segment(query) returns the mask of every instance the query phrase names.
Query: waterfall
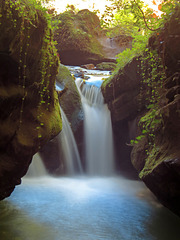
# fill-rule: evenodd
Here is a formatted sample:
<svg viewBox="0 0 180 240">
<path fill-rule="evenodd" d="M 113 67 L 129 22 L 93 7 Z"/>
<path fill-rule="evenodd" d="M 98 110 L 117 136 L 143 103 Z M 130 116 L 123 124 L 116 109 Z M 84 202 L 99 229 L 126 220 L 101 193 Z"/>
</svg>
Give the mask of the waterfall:
<svg viewBox="0 0 180 240">
<path fill-rule="evenodd" d="M 76 83 L 80 93 L 84 112 L 84 123 L 85 143 L 86 161 L 87 173 L 90 175 L 109 175 L 113 174 L 114 170 L 114 158 L 113 143 L 112 128 L 110 112 L 106 104 L 104 104 L 104 100 L 101 91 L 101 89 L 93 85 L 87 83 L 83 83 L 81 79 L 77 79 Z"/>
<path fill-rule="evenodd" d="M 69 123 L 66 116 L 64 112 L 61 107 L 62 124 L 63 126 L 61 133 L 59 134 L 59 138 L 61 153 L 61 157 L 63 158 L 67 173 L 70 175 L 72 175 L 78 172 L 82 173 L 82 169 L 81 162 L 77 146 L 74 136 Z"/>
<path fill-rule="evenodd" d="M 33 157 L 32 161 L 29 167 L 28 171 L 26 175 L 28 177 L 39 177 L 46 176 L 48 174 L 46 170 L 42 160 L 39 154 L 40 153 L 36 153 Z"/>
</svg>

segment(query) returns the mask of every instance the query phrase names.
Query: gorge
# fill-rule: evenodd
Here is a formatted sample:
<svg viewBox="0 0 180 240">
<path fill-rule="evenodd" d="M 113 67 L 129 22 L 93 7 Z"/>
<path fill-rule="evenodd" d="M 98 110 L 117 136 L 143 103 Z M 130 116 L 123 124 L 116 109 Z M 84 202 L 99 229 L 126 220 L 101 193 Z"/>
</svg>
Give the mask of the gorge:
<svg viewBox="0 0 180 240">
<path fill-rule="evenodd" d="M 86 148 L 88 153 L 88 146 L 93 152 L 94 148 L 99 152 L 94 152 L 95 158 L 103 167 L 98 168 L 97 161 L 89 166 L 88 162 L 92 161 L 91 156 L 85 156 L 87 168 L 83 173 L 78 170 L 77 166 L 77 162 L 73 151 L 67 154 L 68 159 L 74 159 L 74 163 L 69 161 L 70 166 L 67 169 L 65 176 L 57 176 L 49 175 L 44 169 L 42 161 L 39 155 L 35 155 L 35 157 L 26 176 L 22 179 L 22 184 L 16 188 L 11 197 L 0 203 L 0 207 L 3 214 L 0 219 L 0 224 L 1 228 L 0 235 L 2 239 L 10 240 L 14 236 L 23 239 L 30 239 L 49 240 L 50 238 L 54 240 L 68 240 L 75 238 L 80 240 L 85 238 L 92 239 L 111 239 L 115 240 L 144 239 L 152 240 L 156 239 L 160 240 L 173 239 L 178 239 L 179 235 L 179 226 L 180 222 L 179 218 L 162 206 L 148 190 L 143 183 L 137 180 L 130 180 L 121 176 L 115 172 L 115 168 L 111 166 L 113 159 L 113 155 L 109 154 L 110 151 L 109 146 L 110 142 L 105 143 L 99 134 L 99 128 L 104 129 L 104 124 L 97 111 L 106 111 L 100 89 L 93 85 L 97 76 L 96 74 L 92 81 L 86 80 L 91 85 L 82 82 L 87 92 L 83 94 L 83 88 L 77 83 L 81 89 L 84 98 L 85 98 L 90 109 L 85 110 L 86 117 L 92 118 L 88 111 L 95 111 L 95 115 L 100 121 L 94 122 L 94 130 L 97 124 L 98 130 L 94 131 L 85 131 L 88 140 Z M 64 124 L 65 128 L 63 134 L 67 135 L 68 129 Z M 102 146 L 105 154 L 101 154 Z M 97 103 L 97 95 L 99 95 L 98 106 Z M 92 98 L 96 100 L 92 105 Z M 105 122 L 106 130 L 109 128 Z M 103 112 L 102 117 L 107 116 Z M 103 147 L 99 141 L 103 142 Z M 110 166 L 106 161 L 110 161 Z M 86 93 L 90 90 L 91 94 Z"/>
<path fill-rule="evenodd" d="M 141 28 L 137 30 L 138 36 L 117 33 L 123 28 L 106 31 L 95 13 L 86 9 L 79 11 L 70 9 L 59 15 L 50 12 L 43 8 L 40 1 L 30 0 L 6 0 L 0 2 L 0 29 L 2 33 L 0 37 L 0 177 L 0 207 L 1 211 L 0 224 L 0 239 L 7 240 L 15 239 L 30 240 L 48 239 L 57 240 L 80 239 L 127 240 L 131 239 L 166 240 L 179 240 L 180 210 L 180 144 L 180 117 L 179 113 L 180 99 L 179 95 L 180 75 L 180 55 L 179 40 L 180 8 L 179 3 L 164 2 L 170 5 L 170 14 L 165 14 L 166 21 L 149 38 L 146 46 L 142 47 L 141 40 L 146 37 Z M 158 18 L 153 20 L 151 15 L 146 15 L 151 23 Z M 131 1 L 132 6 L 138 6 Z"/>
</svg>

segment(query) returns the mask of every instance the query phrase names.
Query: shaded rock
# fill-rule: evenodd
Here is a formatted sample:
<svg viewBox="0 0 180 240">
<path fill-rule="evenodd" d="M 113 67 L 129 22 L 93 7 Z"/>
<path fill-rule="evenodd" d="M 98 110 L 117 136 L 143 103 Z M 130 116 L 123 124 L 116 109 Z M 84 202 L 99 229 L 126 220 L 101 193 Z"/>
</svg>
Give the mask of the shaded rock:
<svg viewBox="0 0 180 240">
<path fill-rule="evenodd" d="M 59 103 L 57 94 L 54 88 L 55 79 L 58 68 L 58 58 L 56 54 L 56 50 L 52 45 L 52 34 L 49 28 L 47 22 L 46 14 L 40 10 L 40 7 L 32 5 L 26 1 L 22 0 L 17 2 L 9 1 L 4 0 L 0 3 L 1 20 L 0 29 L 1 33 L 0 38 L 0 200 L 10 195 L 16 185 L 21 183 L 21 179 L 26 173 L 33 156 L 43 145 L 60 132 L 61 128 L 61 120 L 59 108 Z M 48 36 L 48 41 L 43 40 Z"/>
<path fill-rule="evenodd" d="M 147 94 L 146 92 L 143 93 L 140 88 L 142 82 L 141 71 L 141 58 L 139 57 L 134 59 L 122 69 L 121 69 L 104 81 L 102 85 L 102 92 L 106 103 L 107 103 L 111 113 L 115 143 L 116 158 L 117 168 L 121 171 L 128 173 L 128 171 L 132 177 L 137 177 L 137 172 L 133 169 L 130 157 L 132 148 L 129 143 L 130 143 L 131 139 L 130 137 L 129 122 L 133 121 L 139 114 L 145 110 Z"/>
<path fill-rule="evenodd" d="M 55 138 L 51 140 L 41 148 L 40 152 L 39 152 L 42 159 L 45 165 L 45 166 L 49 173 L 56 175 L 61 175 L 65 174 L 65 169 L 64 162 L 61 156 L 61 152 L 59 138 L 57 135 Z"/>
</svg>

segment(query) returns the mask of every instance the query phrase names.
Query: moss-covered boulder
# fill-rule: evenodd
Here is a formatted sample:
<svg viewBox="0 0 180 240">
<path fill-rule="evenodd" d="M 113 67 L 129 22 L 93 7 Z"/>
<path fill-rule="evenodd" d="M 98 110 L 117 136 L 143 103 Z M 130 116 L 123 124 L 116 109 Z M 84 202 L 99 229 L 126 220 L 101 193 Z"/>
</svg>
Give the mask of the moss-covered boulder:
<svg viewBox="0 0 180 240">
<path fill-rule="evenodd" d="M 55 31 L 55 39 L 57 42 L 57 48 L 60 55 L 60 59 L 63 64 L 68 65 L 80 65 L 92 63 L 95 64 L 103 62 L 115 62 L 116 56 L 119 52 L 123 51 L 125 48 L 121 43 L 112 45 L 111 42 L 113 42 L 106 35 L 105 31 L 101 28 L 100 21 L 96 14 L 85 9 L 76 13 L 72 11 L 67 11 L 55 17 L 59 29 Z"/>
<path fill-rule="evenodd" d="M 60 28 L 55 32 L 55 39 L 57 42 L 57 48 L 60 55 L 61 62 L 64 64 L 75 65 L 79 65 L 93 62 L 100 61 L 104 58 L 101 45 L 96 38 L 100 29 L 100 22 L 97 16 L 93 13 L 88 10 L 81 10 L 76 14 L 72 11 L 67 11 L 57 16 L 59 23 L 58 27 Z"/>
<path fill-rule="evenodd" d="M 10 195 L 16 185 L 21 182 L 21 178 L 25 175 L 33 155 L 49 140 L 60 132 L 61 128 L 61 120 L 59 106 L 58 96 L 55 90 L 55 80 L 59 63 L 55 48 L 53 45 L 53 38 L 46 11 L 34 0 L 28 1 L 22 0 L 18 1 L 0 0 L 0 29 L 1 33 L 0 38 L 0 200 Z"/>
<path fill-rule="evenodd" d="M 103 62 L 101 63 L 100 63 L 96 65 L 96 69 L 101 70 L 113 71 L 116 67 L 116 64 L 112 62 Z"/>
</svg>

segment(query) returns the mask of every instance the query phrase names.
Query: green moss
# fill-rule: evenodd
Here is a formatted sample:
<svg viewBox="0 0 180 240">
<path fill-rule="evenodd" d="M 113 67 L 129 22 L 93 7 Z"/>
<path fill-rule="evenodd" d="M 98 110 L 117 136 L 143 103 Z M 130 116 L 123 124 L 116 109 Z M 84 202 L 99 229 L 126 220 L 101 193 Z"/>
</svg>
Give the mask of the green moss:
<svg viewBox="0 0 180 240">
<path fill-rule="evenodd" d="M 68 50 L 72 48 L 78 50 L 76 51 L 90 52 L 97 55 L 97 54 L 102 55 L 102 51 L 100 43 L 96 40 L 96 36 L 97 34 L 100 30 L 100 23 L 98 17 L 93 13 L 86 9 L 81 11 L 76 14 L 72 11 L 67 11 L 55 17 L 56 21 L 59 21 L 58 28 L 59 29 L 55 31 L 55 38 L 58 43 L 57 47 L 59 51 L 64 50 Z"/>
<path fill-rule="evenodd" d="M 142 179 L 147 175 L 151 173 L 159 164 L 166 160 L 173 159 L 177 157 L 177 149 L 173 148 L 170 149 L 168 146 L 168 142 L 167 145 L 161 146 L 155 146 L 149 150 L 149 154 L 147 158 L 145 159 L 145 163 L 144 167 L 140 173 L 139 172 L 139 177 Z"/>
<path fill-rule="evenodd" d="M 73 81 L 73 79 L 70 72 L 67 67 L 62 64 L 60 64 L 59 69 L 59 71 L 56 79 L 57 81 L 58 82 L 62 84 Z"/>
<path fill-rule="evenodd" d="M 109 70 L 110 71 L 115 69 L 116 65 L 115 63 L 109 62 L 103 62 L 101 63 L 100 63 L 96 65 L 96 69 L 101 70 Z"/>
</svg>

